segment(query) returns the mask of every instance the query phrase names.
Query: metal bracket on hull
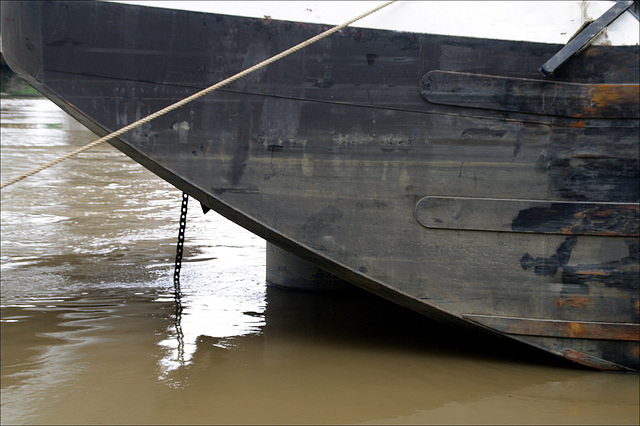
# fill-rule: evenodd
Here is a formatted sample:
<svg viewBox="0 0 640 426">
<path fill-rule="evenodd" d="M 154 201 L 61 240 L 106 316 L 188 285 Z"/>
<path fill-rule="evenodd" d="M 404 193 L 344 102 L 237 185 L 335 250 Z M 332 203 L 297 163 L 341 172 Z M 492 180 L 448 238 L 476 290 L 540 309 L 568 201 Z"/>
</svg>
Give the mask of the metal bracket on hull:
<svg viewBox="0 0 640 426">
<path fill-rule="evenodd" d="M 635 372 L 636 370 L 599 358 L 577 351 L 571 349 L 567 349 L 561 355 L 570 360 L 585 366 L 599 370 L 606 371 Z"/>
<path fill-rule="evenodd" d="M 574 118 L 638 118 L 640 111 L 640 90 L 638 84 L 589 84 L 560 82 L 477 74 L 435 70 L 424 75 L 421 82 L 421 94 L 426 101 L 437 104 L 511 112 Z"/>
<path fill-rule="evenodd" d="M 462 315 L 467 319 L 507 334 L 582 339 L 609 340 L 632 341 L 638 342 L 640 338 L 640 324 L 629 323 L 593 322 L 537 319 L 484 315 Z"/>
<path fill-rule="evenodd" d="M 480 325 L 541 348 L 575 362 L 598 370 L 631 372 L 638 371 L 638 346 L 640 327 L 638 323 L 621 323 L 555 320 L 524 318 L 487 315 L 476 315 L 466 314 L 463 318 Z M 608 360 L 604 355 L 608 350 L 625 355 L 615 360 Z M 580 350 L 571 349 L 566 346 L 575 346 L 577 342 L 583 342 L 577 344 Z"/>
<path fill-rule="evenodd" d="M 415 215 L 418 222 L 426 228 L 483 231 L 516 232 L 565 235 L 587 235 L 633 237 L 639 236 L 640 222 L 639 215 L 640 205 L 635 203 L 609 203 L 500 199 L 428 196 L 420 200 L 415 206 Z"/>
<path fill-rule="evenodd" d="M 634 1 L 618 1 L 613 6 L 576 36 L 542 66 L 539 70 L 540 74 L 544 77 L 548 76 L 558 69 L 564 63 L 587 47 L 603 30 L 629 8 L 634 4 Z"/>
</svg>

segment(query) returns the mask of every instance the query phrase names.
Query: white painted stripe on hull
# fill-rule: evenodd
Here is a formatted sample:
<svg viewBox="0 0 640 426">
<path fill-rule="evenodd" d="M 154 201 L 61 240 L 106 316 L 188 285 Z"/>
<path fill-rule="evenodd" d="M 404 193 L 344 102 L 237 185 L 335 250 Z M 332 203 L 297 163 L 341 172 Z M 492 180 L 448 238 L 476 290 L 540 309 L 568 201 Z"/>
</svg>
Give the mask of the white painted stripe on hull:
<svg viewBox="0 0 640 426">
<path fill-rule="evenodd" d="M 615 1 L 415 1 L 402 1 L 394 4 L 352 25 L 355 27 L 481 38 L 565 44 L 586 20 L 594 20 L 611 7 Z M 118 1 L 116 2 L 157 7 L 258 18 L 269 18 L 289 21 L 335 25 L 340 24 L 382 3 L 380 1 L 159 1 Z M 615 21 L 595 40 L 593 44 L 636 45 L 640 44 L 640 26 L 637 18 L 627 11 Z"/>
</svg>

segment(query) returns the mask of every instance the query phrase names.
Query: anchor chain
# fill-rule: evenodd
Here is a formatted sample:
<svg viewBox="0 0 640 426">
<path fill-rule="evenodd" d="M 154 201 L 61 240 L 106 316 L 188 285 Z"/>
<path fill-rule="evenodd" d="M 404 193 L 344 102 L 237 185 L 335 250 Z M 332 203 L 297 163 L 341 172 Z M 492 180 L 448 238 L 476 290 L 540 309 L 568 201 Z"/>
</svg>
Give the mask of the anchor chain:
<svg viewBox="0 0 640 426">
<path fill-rule="evenodd" d="M 174 287 L 176 299 L 180 304 L 180 275 L 183 252 L 186 225 L 189 194 L 183 192 L 182 197 L 181 212 L 180 217 L 178 238 L 174 272 Z"/>
<path fill-rule="evenodd" d="M 182 297 L 180 283 L 180 275 L 183 252 L 187 215 L 188 203 L 189 195 L 183 192 L 182 196 L 181 211 L 179 223 L 179 229 L 175 263 L 174 270 L 174 295 L 176 312 L 175 313 L 175 322 L 176 334 L 178 345 L 178 361 L 182 364 L 184 364 L 184 336 L 181 325 L 181 320 L 183 308 L 182 303 Z"/>
</svg>

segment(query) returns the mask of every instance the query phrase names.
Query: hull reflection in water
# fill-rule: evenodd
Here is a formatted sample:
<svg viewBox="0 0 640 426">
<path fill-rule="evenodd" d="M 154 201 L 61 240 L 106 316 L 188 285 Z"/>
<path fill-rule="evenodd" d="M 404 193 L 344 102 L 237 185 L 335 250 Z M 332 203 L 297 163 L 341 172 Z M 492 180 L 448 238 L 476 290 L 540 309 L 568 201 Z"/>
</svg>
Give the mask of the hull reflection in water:
<svg viewBox="0 0 640 426">
<path fill-rule="evenodd" d="M 568 369 L 524 349 L 464 334 L 465 339 L 451 341 L 449 332 L 421 316 L 359 293 L 336 296 L 282 291 L 264 286 L 265 242 L 213 213 L 203 216 L 196 208 L 189 211 L 182 278 L 183 308 L 177 333 L 172 275 L 181 194 L 110 147 L 105 145 L 2 191 L 1 356 L 1 424 L 281 424 L 362 423 L 394 424 L 467 423 L 638 424 L 638 377 Z M 86 131 L 75 127 L 65 114 L 45 99 L 2 99 L 1 178 L 62 154 L 92 138 Z"/>
</svg>

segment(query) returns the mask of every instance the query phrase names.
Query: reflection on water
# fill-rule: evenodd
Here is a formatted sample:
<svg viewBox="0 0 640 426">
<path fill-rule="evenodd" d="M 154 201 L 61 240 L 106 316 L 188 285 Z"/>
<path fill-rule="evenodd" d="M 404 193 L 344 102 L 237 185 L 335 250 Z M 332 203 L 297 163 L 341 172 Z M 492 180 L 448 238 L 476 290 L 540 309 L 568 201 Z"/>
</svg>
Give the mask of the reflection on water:
<svg viewBox="0 0 640 426">
<path fill-rule="evenodd" d="M 215 345 L 222 348 L 232 345 L 235 337 L 253 334 L 259 334 L 265 324 L 264 317 L 265 300 L 263 291 L 256 289 L 256 293 L 247 298 L 236 298 L 228 296 L 208 294 L 183 294 L 180 302 L 184 308 L 180 311 L 176 310 L 175 319 L 173 330 L 167 330 L 167 338 L 158 344 L 171 350 L 160 362 L 162 369 L 161 378 L 165 378 L 170 371 L 190 364 L 197 347 L 197 343 L 202 335 L 216 340 Z M 156 301 L 173 302 L 171 298 L 161 297 Z"/>
<path fill-rule="evenodd" d="M 312 423 L 435 424 L 439 423 L 542 424 L 638 424 L 638 375 L 606 374 L 572 367 L 546 355 L 486 337 L 455 332 L 365 293 L 317 294 L 284 291 L 264 285 L 265 242 L 211 212 L 205 215 L 192 203 L 188 216 L 181 282 L 181 310 L 177 310 L 172 278 L 181 194 L 106 144 L 2 190 L 1 424 L 153 424 Z M 92 140 L 93 136 L 47 101 L 39 99 L 2 99 L 2 182 Z"/>
</svg>

